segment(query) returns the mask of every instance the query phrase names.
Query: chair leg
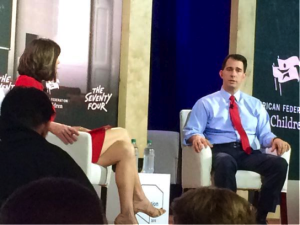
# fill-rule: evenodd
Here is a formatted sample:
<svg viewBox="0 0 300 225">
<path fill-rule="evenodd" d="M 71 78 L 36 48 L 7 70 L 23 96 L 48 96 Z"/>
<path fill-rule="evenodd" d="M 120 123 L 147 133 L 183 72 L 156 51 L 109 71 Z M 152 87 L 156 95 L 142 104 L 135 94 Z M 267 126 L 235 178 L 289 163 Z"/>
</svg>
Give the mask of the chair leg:
<svg viewBox="0 0 300 225">
<path fill-rule="evenodd" d="M 287 208 L 287 202 L 286 193 L 281 193 L 280 205 L 280 209 L 281 223 L 282 225 L 284 224 L 288 224 Z"/>
<path fill-rule="evenodd" d="M 252 204 L 256 209 L 258 205 L 259 194 L 260 195 L 259 191 L 254 191 L 253 195 Z"/>
<path fill-rule="evenodd" d="M 106 215 L 107 198 L 107 187 L 101 187 L 101 195 L 100 197 L 102 202 L 103 210 L 104 214 Z"/>
</svg>

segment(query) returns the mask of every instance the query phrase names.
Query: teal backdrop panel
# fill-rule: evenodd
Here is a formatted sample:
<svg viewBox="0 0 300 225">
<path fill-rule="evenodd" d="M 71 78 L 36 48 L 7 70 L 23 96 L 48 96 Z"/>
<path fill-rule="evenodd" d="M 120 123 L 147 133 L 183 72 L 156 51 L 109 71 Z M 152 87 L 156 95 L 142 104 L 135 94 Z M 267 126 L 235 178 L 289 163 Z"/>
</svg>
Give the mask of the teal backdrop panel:
<svg viewBox="0 0 300 225">
<path fill-rule="evenodd" d="M 12 0 L 0 0 L 0 47 L 5 47 L 10 48 L 10 44 L 11 28 L 12 7 Z"/>
<path fill-rule="evenodd" d="M 0 0 L 0 76 L 5 74 L 7 73 L 8 59 L 8 52 L 10 47 L 11 29 L 12 6 L 12 0 Z"/>
<path fill-rule="evenodd" d="M 0 49 L 0 76 L 5 75 L 7 73 L 8 57 L 8 52 L 9 51 Z"/>
<path fill-rule="evenodd" d="M 261 100 L 269 113 L 272 130 L 275 134 L 291 144 L 292 150 L 289 174 L 289 179 L 294 180 L 299 180 L 299 131 L 300 127 L 299 116 L 300 111 L 299 104 L 299 0 L 291 0 L 287 1 L 277 0 L 257 0 L 256 23 L 255 49 L 254 60 L 254 72 L 253 95 Z"/>
</svg>

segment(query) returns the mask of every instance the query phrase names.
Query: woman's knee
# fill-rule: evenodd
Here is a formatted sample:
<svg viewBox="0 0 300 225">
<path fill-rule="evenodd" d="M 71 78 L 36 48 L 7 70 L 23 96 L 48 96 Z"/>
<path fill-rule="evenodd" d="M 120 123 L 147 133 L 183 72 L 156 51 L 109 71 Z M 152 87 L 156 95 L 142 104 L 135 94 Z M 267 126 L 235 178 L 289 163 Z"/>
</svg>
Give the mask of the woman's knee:
<svg viewBox="0 0 300 225">
<path fill-rule="evenodd" d="M 119 140 L 121 141 L 117 141 L 116 143 L 121 151 L 121 152 L 124 156 L 131 157 L 135 157 L 134 148 L 132 144 L 126 141 L 125 141 Z"/>
<path fill-rule="evenodd" d="M 124 128 L 118 127 L 116 128 L 114 128 L 113 131 L 116 132 L 117 132 L 118 137 L 121 141 L 122 140 L 129 142 L 131 141 L 130 138 L 128 131 Z"/>
</svg>

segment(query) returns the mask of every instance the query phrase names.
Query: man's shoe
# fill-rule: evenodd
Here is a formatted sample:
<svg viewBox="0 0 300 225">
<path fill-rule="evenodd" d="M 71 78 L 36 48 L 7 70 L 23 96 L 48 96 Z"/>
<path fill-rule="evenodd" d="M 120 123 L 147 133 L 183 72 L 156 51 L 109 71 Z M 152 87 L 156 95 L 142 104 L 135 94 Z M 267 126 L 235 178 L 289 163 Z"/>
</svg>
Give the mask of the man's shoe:
<svg viewBox="0 0 300 225">
<path fill-rule="evenodd" d="M 256 220 L 257 224 L 267 224 L 267 220 L 266 220 L 268 213 L 268 212 L 263 210 L 259 210 L 257 211 Z"/>
<path fill-rule="evenodd" d="M 258 219 L 256 220 L 257 224 L 264 224 L 264 225 L 268 224 L 266 219 Z"/>
</svg>

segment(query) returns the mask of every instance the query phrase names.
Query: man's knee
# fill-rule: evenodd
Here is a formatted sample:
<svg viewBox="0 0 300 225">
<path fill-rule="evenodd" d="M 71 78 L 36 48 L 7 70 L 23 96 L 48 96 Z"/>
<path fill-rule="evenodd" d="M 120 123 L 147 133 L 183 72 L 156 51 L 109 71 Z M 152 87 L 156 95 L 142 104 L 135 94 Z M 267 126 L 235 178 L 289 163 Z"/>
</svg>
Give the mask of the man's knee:
<svg viewBox="0 0 300 225">
<path fill-rule="evenodd" d="M 224 153 L 219 153 L 215 155 L 213 161 L 213 168 L 215 171 L 217 170 L 221 172 L 225 172 L 230 171 L 230 172 L 238 170 L 237 169 L 237 164 L 235 160 L 231 155 Z"/>
<path fill-rule="evenodd" d="M 286 160 L 284 158 L 280 157 L 275 157 L 273 160 L 272 164 L 274 169 L 283 173 L 286 173 L 287 172 L 288 164 Z"/>
</svg>

